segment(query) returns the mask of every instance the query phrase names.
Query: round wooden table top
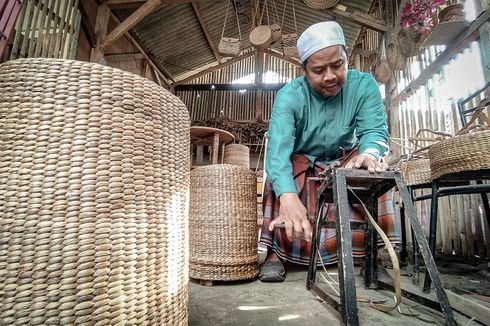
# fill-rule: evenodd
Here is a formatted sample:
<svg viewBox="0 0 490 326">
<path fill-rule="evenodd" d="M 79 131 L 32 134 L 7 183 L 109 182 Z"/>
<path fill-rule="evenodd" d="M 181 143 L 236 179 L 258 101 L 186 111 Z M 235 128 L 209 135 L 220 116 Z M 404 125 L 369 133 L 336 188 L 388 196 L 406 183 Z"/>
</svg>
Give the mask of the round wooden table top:
<svg viewBox="0 0 490 326">
<path fill-rule="evenodd" d="M 216 128 L 200 126 L 191 126 L 190 129 L 191 143 L 198 145 L 213 145 L 213 138 L 215 133 L 218 133 L 220 141 L 226 144 L 232 143 L 235 138 L 230 132 Z"/>
</svg>

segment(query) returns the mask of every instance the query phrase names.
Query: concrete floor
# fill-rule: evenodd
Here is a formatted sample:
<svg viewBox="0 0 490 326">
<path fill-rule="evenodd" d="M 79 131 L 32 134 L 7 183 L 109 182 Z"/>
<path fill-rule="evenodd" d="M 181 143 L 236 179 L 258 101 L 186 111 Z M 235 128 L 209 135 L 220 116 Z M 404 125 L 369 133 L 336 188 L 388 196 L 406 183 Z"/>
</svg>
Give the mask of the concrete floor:
<svg viewBox="0 0 490 326">
<path fill-rule="evenodd" d="M 211 287 L 202 286 L 196 281 L 190 281 L 189 326 L 227 325 L 232 326 L 254 325 L 261 326 L 273 326 L 302 325 L 300 326 L 340 325 L 340 315 L 326 303 L 322 303 L 314 292 L 307 291 L 305 287 L 307 268 L 290 266 L 285 283 L 263 283 L 257 280 L 245 282 L 217 282 Z M 384 325 L 388 326 L 399 325 L 413 326 L 418 325 L 444 325 L 445 321 L 438 313 L 430 311 L 413 302 L 403 299 L 400 310 L 395 310 L 387 314 L 373 309 L 366 303 L 358 302 L 360 325 Z M 387 305 L 393 303 L 393 292 L 377 290 L 365 290 L 363 286 L 363 280 L 359 273 L 360 269 L 356 268 L 357 295 L 380 300 L 386 300 Z M 465 316 L 455 313 L 459 325 L 479 325 L 475 321 L 471 321 Z M 413 285 L 410 277 L 403 277 L 403 288 L 418 291 Z M 336 279 L 336 267 L 329 269 L 329 273 Z M 327 290 L 326 284 L 318 283 Z M 321 281 L 321 276 L 317 276 L 317 282 Z"/>
</svg>

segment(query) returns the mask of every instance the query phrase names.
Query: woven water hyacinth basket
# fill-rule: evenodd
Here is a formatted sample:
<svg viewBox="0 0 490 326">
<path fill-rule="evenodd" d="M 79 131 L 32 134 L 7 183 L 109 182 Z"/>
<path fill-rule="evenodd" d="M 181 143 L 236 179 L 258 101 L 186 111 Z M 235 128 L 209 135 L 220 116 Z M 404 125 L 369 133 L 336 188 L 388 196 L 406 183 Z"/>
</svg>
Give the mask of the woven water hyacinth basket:
<svg viewBox="0 0 490 326">
<path fill-rule="evenodd" d="M 218 47 L 218 51 L 221 55 L 234 57 L 240 55 L 242 41 L 238 38 L 222 37 L 220 40 Z"/>
<path fill-rule="evenodd" d="M 383 84 L 385 84 L 390 80 L 392 71 L 390 69 L 388 63 L 386 59 L 379 59 L 381 60 L 377 60 L 373 67 L 374 73 L 375 80 Z"/>
<path fill-rule="evenodd" d="M 406 57 L 402 52 L 400 46 L 394 43 L 390 43 L 387 48 L 387 58 L 388 64 L 391 70 L 403 70 L 406 64 L 407 59 Z"/>
<path fill-rule="evenodd" d="M 239 144 L 230 144 L 225 147 L 224 155 L 224 159 L 223 163 L 228 164 L 239 165 L 248 168 L 250 167 L 250 150 L 247 146 Z"/>
<path fill-rule="evenodd" d="M 306 5 L 307 6 L 314 9 L 327 9 L 335 6 L 339 1 L 340 0 L 303 0 Z"/>
<path fill-rule="evenodd" d="M 299 57 L 297 46 L 298 34 L 296 33 L 291 33 L 287 34 L 283 34 L 281 40 L 282 40 L 283 52 L 284 56 L 292 58 L 295 57 Z"/>
<path fill-rule="evenodd" d="M 408 31 L 401 29 L 398 33 L 397 38 L 398 44 L 403 55 L 407 57 L 411 57 L 415 55 L 416 55 L 417 49 L 417 45 L 416 43 L 412 37 L 409 31 Z"/>
<path fill-rule="evenodd" d="M 431 146 L 428 153 L 430 161 L 431 175 L 432 180 L 448 174 L 464 171 L 475 171 L 485 169 L 490 169 L 490 130 L 484 130 L 457 136 L 439 142 Z"/>
<path fill-rule="evenodd" d="M 189 226 L 190 234 L 190 276 L 199 280 L 228 281 L 254 278 L 258 272 L 257 217 L 256 180 L 255 174 L 245 167 L 226 164 L 219 164 L 197 167 L 191 173 L 191 197 Z"/>
<path fill-rule="evenodd" d="M 281 40 L 282 33 L 282 29 L 280 24 L 275 23 L 270 25 L 271 32 L 272 34 L 271 43 L 274 43 L 280 40 Z"/>
<path fill-rule="evenodd" d="M 189 119 L 186 107 L 178 98 L 149 80 L 121 70 L 90 63 L 55 59 L 38 58 L 9 61 L 0 65 L 0 246 L 0 325 L 145 325 L 187 325 L 188 279 L 186 241 L 187 237 L 189 173 Z"/>
<path fill-rule="evenodd" d="M 443 22 L 460 21 L 465 20 L 464 5 L 461 3 L 454 3 L 456 4 L 451 4 L 446 7 L 440 11 L 438 15 L 439 21 L 439 22 Z"/>
<path fill-rule="evenodd" d="M 407 186 L 419 185 L 426 184 L 431 182 L 431 178 L 430 159 L 415 159 L 413 160 L 409 160 L 401 164 L 401 169 L 402 173 Z"/>
</svg>

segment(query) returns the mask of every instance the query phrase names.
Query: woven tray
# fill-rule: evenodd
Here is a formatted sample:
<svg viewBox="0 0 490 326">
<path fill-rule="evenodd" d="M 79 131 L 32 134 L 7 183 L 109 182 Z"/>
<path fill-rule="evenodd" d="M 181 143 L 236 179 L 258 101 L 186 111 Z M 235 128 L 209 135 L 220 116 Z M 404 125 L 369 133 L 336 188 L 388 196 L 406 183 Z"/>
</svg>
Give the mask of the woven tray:
<svg viewBox="0 0 490 326">
<path fill-rule="evenodd" d="M 431 171 L 431 179 L 433 180 L 448 174 L 464 171 L 474 171 L 484 169 L 490 169 L 490 130 L 486 130 L 457 136 L 444 140 L 431 146 L 429 150 L 429 155 Z"/>
<path fill-rule="evenodd" d="M 303 0 L 306 6 L 307 6 L 314 9 L 327 9 L 335 6 L 339 1 L 340 0 Z"/>
<path fill-rule="evenodd" d="M 225 147 L 223 163 L 228 164 L 232 164 L 242 166 L 249 168 L 250 166 L 250 150 L 247 146 L 239 144 L 230 144 Z"/>
<path fill-rule="evenodd" d="M 0 307 L 0 325 L 187 325 L 188 314 L 186 243 L 187 236 L 187 192 L 189 188 L 189 119 L 186 107 L 178 98 L 149 80 L 121 70 L 90 63 L 55 59 L 38 58 L 9 61 L 0 66 L 0 252 L 0 292 L 2 296 Z"/>
<path fill-rule="evenodd" d="M 218 164 L 198 167 L 191 172 L 190 215 L 189 227 L 190 231 L 190 276 L 197 279 L 206 280 L 221 280 L 226 281 L 248 279 L 254 278 L 258 272 L 257 217 L 256 182 L 255 174 L 247 168 L 239 166 L 226 164 Z"/>
<path fill-rule="evenodd" d="M 401 164 L 401 170 L 405 181 L 407 186 L 420 185 L 432 182 L 431 178 L 430 159 L 416 159 L 414 160 L 409 160 Z"/>
<path fill-rule="evenodd" d="M 266 25 L 261 25 L 254 28 L 253 29 L 250 34 L 249 38 L 250 42 L 255 48 L 262 49 L 268 48 L 271 44 L 272 40 L 272 32 L 270 26 Z"/>
</svg>

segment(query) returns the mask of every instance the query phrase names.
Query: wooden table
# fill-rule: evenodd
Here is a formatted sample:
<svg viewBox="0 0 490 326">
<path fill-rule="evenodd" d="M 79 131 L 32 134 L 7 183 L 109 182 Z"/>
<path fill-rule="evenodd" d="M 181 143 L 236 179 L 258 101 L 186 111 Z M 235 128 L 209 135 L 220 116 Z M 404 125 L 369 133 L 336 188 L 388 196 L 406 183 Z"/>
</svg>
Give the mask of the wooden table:
<svg viewBox="0 0 490 326">
<path fill-rule="evenodd" d="M 224 145 L 234 142 L 234 136 L 230 132 L 216 128 L 200 126 L 190 126 L 191 145 L 195 145 L 197 149 L 197 153 L 196 162 L 198 165 L 202 164 L 203 158 L 203 146 L 212 146 L 212 151 L 211 160 L 212 164 L 218 164 L 219 149 L 221 145 L 222 149 L 222 155 L 224 155 Z"/>
</svg>

